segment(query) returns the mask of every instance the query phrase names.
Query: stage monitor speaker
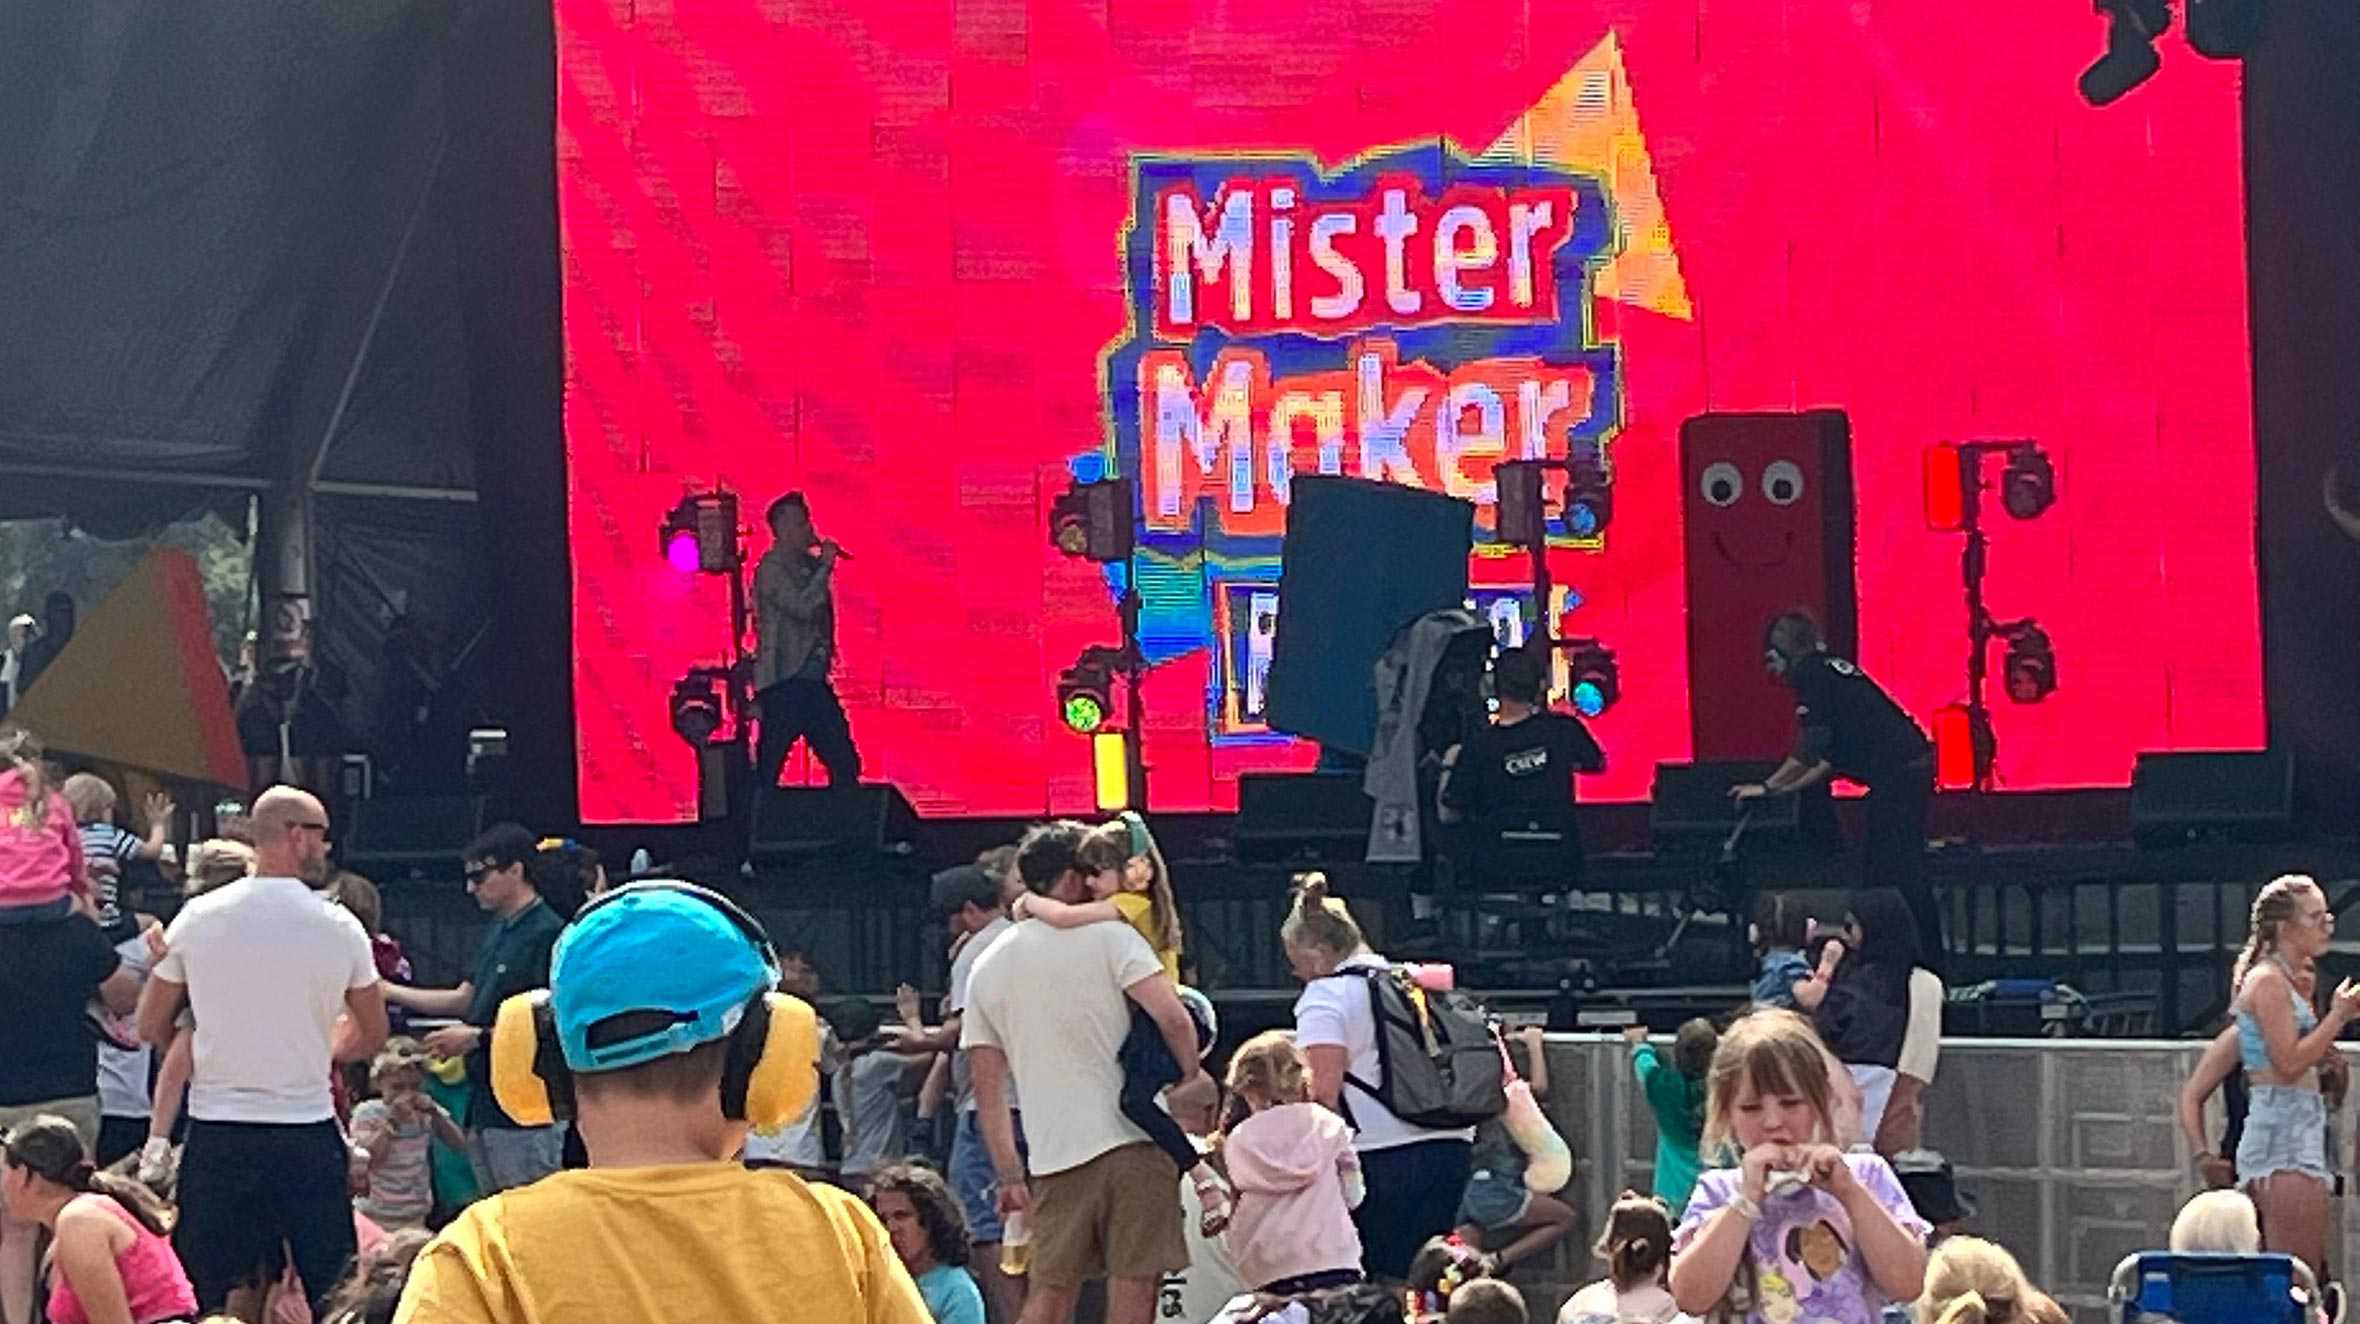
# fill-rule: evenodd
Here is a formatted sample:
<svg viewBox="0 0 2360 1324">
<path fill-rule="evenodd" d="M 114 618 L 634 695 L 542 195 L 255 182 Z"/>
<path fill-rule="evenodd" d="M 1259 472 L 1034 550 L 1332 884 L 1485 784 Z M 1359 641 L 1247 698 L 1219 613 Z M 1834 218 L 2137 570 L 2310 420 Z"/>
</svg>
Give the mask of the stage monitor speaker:
<svg viewBox="0 0 2360 1324">
<path fill-rule="evenodd" d="M 918 815 L 896 785 L 877 783 L 844 788 L 782 788 L 758 797 L 751 846 L 752 856 L 761 859 L 836 850 L 867 851 L 905 856 L 914 852 L 919 834 Z"/>
<path fill-rule="evenodd" d="M 465 846 L 484 826 L 484 798 L 471 794 L 380 794 L 347 805 L 336 835 L 338 864 L 362 874 L 393 872 L 423 874 L 441 869 L 454 878 L 459 875 Z"/>
<path fill-rule="evenodd" d="M 1659 845 L 1710 843 L 1725 841 L 1738 823 L 1739 811 L 1728 795 L 1732 786 L 1765 780 L 1780 764 L 1770 761 L 1658 763 L 1650 809 L 1651 834 Z M 1798 826 L 1799 797 L 1785 794 L 1753 801 L 1744 840 L 1758 844 L 1766 840 L 1793 840 Z"/>
<path fill-rule="evenodd" d="M 1304 475 L 1293 480 L 1283 547 L 1276 630 L 1268 679 L 1267 710 L 1272 728 L 1315 740 L 1328 748 L 1365 756 L 1371 747 L 1376 715 L 1372 670 L 1399 630 L 1431 610 L 1462 606 L 1467 596 L 1474 508 L 1470 502 L 1401 486 L 1348 478 Z"/>
<path fill-rule="evenodd" d="M 2292 821 L 2294 772 L 2290 754 L 2280 751 L 2248 752 L 2151 752 L 2138 754 L 2133 772 L 2131 802 L 2134 833 L 2140 842 L 2157 844 L 2199 836 L 2262 838 L 2288 830 Z"/>
<path fill-rule="evenodd" d="M 1324 772 L 1243 773 L 1238 779 L 1239 807 L 1235 837 L 1239 859 L 1262 863 L 1291 860 L 1341 861 L 1362 859 L 1365 855 L 1374 805 L 1363 789 L 1361 772 Z"/>
</svg>

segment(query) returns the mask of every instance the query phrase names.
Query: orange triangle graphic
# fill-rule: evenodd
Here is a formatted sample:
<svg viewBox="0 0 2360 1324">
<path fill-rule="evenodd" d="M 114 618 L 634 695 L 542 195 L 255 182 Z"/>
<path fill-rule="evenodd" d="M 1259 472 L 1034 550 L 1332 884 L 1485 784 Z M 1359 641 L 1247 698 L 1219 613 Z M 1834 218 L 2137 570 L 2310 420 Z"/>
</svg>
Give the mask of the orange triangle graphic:
<svg viewBox="0 0 2360 1324">
<path fill-rule="evenodd" d="M 247 776 L 229 707 L 227 684 L 215 652 L 201 580 L 194 557 L 176 548 L 155 549 L 79 623 L 72 638 L 7 715 L 10 722 L 38 734 L 50 749 L 173 778 L 243 789 Z"/>
<path fill-rule="evenodd" d="M 1593 286 L 1598 296 L 1685 321 L 1693 315 L 1617 38 L 1610 32 L 1480 155 L 1488 162 L 1551 166 L 1600 178 L 1615 209 L 1615 253 L 1597 273 Z"/>
</svg>

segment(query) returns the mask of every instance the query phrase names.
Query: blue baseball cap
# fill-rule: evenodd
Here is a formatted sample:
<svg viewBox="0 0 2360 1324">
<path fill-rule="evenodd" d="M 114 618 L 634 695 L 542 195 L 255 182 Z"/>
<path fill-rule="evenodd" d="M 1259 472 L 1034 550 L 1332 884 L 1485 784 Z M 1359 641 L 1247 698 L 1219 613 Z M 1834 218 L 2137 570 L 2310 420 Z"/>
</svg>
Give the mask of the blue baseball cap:
<svg viewBox="0 0 2360 1324">
<path fill-rule="evenodd" d="M 751 998 L 774 987 L 778 976 L 753 938 L 719 907 L 673 884 L 633 884 L 585 909 L 560 935 L 552 955 L 550 1003 L 567 1067 L 582 1074 L 621 1069 L 695 1048 L 731 1033 Z M 622 1040 L 591 1046 L 590 1030 L 613 1017 L 650 1012 L 669 1018 L 665 1025 Z"/>
</svg>

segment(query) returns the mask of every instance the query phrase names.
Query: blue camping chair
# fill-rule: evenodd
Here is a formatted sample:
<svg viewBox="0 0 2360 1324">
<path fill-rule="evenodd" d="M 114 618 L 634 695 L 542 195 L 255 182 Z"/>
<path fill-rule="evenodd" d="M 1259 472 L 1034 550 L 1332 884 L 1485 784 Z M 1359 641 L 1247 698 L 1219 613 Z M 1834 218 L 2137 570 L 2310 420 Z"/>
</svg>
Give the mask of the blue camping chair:
<svg viewBox="0 0 2360 1324">
<path fill-rule="evenodd" d="M 2116 1267 L 2109 1284 L 2108 1299 L 2117 1309 L 2114 1317 L 2124 1324 L 2307 1324 L 2316 1319 L 2317 1284 L 2307 1265 L 2285 1254 L 2181 1254 L 2159 1251 L 2129 1255 Z"/>
</svg>

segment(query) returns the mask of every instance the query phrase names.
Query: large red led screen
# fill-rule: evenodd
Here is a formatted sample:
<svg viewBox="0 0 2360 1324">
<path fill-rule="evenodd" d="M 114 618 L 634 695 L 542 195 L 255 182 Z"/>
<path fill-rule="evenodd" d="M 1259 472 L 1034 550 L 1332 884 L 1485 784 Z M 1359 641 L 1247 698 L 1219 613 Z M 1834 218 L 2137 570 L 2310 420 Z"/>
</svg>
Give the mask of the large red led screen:
<svg viewBox="0 0 2360 1324">
<path fill-rule="evenodd" d="M 867 768 L 931 813 L 1030 814 L 1090 803 L 1091 748 L 1059 722 L 1055 681 L 1085 646 L 1117 642 L 1114 581 L 1050 545 L 1048 507 L 1074 476 L 1134 476 L 1152 796 L 1158 809 L 1229 808 L 1240 771 L 1307 766 L 1313 753 L 1261 721 L 1280 540 L 1292 476 L 1334 472 L 1432 488 L 1476 503 L 1478 604 L 1512 616 L 1526 565 L 1491 542 L 1497 462 L 1569 454 L 1612 472 L 1612 518 L 1601 534 L 1557 525 L 1551 559 L 1565 633 L 1599 638 L 1621 665 L 1621 701 L 1594 724 L 1613 762 L 1591 795 L 1644 796 L 1653 765 L 1693 746 L 1689 618 L 1753 641 L 1776 604 L 1727 587 L 1795 552 L 1792 523 L 1851 503 L 1860 661 L 1923 720 L 1965 689 L 1960 537 L 1928 529 L 1921 486 L 1927 448 L 1947 440 L 2036 438 L 2056 460 L 2058 504 L 2034 521 L 1992 520 L 1988 597 L 2001 617 L 2035 616 L 2055 645 L 2057 690 L 2035 706 L 1994 698 L 2004 787 L 2122 784 L 2138 750 L 2255 746 L 2262 733 L 2237 73 L 2166 39 L 2161 74 L 2109 109 L 2082 104 L 2073 83 L 2105 38 L 2089 7 L 2059 0 L 1352 0 L 556 0 L 570 512 L 582 809 L 588 821 L 679 819 L 694 812 L 695 763 L 667 716 L 673 682 L 729 648 L 726 582 L 671 569 L 656 530 L 687 487 L 725 483 L 750 516 L 789 488 L 854 556 L 837 572 L 838 685 Z M 1681 424 L 1698 413 L 1841 409 L 1849 455 L 1682 457 Z"/>
</svg>

